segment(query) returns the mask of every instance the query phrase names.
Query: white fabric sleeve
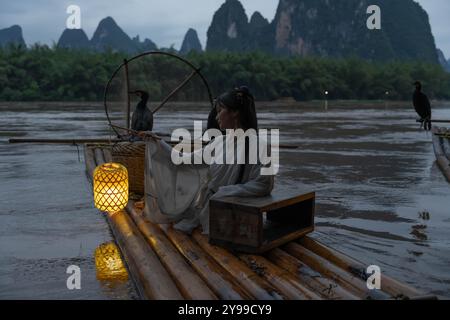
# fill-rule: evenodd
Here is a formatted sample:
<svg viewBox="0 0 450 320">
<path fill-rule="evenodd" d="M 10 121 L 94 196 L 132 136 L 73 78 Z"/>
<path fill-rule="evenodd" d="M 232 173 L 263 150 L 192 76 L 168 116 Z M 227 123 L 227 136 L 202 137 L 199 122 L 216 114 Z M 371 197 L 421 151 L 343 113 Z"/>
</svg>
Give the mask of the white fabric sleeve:
<svg viewBox="0 0 450 320">
<path fill-rule="evenodd" d="M 214 194 L 214 198 L 230 196 L 247 197 L 257 197 L 270 195 L 270 194 L 274 187 L 274 176 L 270 175 L 261 175 L 260 172 L 261 166 L 252 164 L 248 181 L 242 184 L 223 186 L 219 188 L 216 194 Z"/>
</svg>

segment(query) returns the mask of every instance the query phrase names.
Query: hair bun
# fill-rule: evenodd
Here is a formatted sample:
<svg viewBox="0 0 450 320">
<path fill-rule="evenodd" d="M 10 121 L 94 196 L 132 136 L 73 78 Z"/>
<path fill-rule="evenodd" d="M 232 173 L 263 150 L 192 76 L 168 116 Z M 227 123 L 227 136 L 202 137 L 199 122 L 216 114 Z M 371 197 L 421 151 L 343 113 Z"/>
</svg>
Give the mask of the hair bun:
<svg viewBox="0 0 450 320">
<path fill-rule="evenodd" d="M 238 92 L 239 91 L 245 94 L 250 96 L 251 95 L 250 90 L 247 86 L 241 86 L 238 88 Z"/>
</svg>

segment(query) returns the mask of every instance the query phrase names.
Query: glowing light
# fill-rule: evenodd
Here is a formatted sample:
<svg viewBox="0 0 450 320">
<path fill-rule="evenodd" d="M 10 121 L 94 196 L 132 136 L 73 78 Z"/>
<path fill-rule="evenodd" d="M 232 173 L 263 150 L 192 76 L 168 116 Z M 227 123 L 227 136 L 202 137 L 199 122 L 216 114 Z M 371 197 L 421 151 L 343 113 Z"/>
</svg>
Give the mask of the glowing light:
<svg viewBox="0 0 450 320">
<path fill-rule="evenodd" d="M 102 280 L 124 280 L 128 279 L 128 274 L 124 264 L 120 255 L 118 247 L 112 242 L 107 242 L 109 243 L 104 243 L 97 247 L 95 251 L 95 259 L 96 271 L 97 279 Z"/>
<path fill-rule="evenodd" d="M 123 165 L 115 163 L 106 163 L 97 167 L 94 172 L 94 184 L 93 188 L 95 205 L 99 210 L 109 212 L 116 212 L 122 210 L 127 205 L 128 201 L 129 186 L 128 179 L 128 174 L 127 170 Z"/>
</svg>

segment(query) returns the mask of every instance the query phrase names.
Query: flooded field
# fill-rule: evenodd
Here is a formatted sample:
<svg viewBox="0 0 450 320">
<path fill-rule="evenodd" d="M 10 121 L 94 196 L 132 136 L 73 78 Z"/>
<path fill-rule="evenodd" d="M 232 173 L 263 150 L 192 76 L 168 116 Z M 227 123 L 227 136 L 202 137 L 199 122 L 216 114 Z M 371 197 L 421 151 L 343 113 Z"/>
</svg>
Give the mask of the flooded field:
<svg viewBox="0 0 450 320">
<path fill-rule="evenodd" d="M 327 110 L 320 103 L 314 106 L 296 105 L 262 105 L 257 108 L 261 128 L 280 128 L 281 143 L 298 145 L 298 149 L 282 149 L 280 156 L 280 171 L 277 181 L 277 187 L 312 191 L 316 191 L 316 231 L 313 236 L 329 245 L 370 265 L 379 265 L 382 271 L 429 293 L 450 297 L 450 186 L 436 165 L 431 140 L 431 134 L 421 131 L 415 121 L 416 115 L 408 104 L 392 106 L 383 104 L 341 104 L 329 102 Z M 113 240 L 106 221 L 94 207 L 90 187 L 85 175 L 82 145 L 62 145 L 8 144 L 8 138 L 81 138 L 108 137 L 110 133 L 102 105 L 21 104 L 0 103 L 0 299 L 136 299 L 137 295 L 130 281 L 99 281 L 96 276 L 94 251 L 100 244 Z M 191 105 L 166 108 L 155 116 L 155 131 L 169 133 L 174 129 L 183 127 L 193 131 L 193 120 L 206 120 L 208 109 Z M 66 268 L 71 265 L 78 265 L 82 271 L 81 290 L 68 290 Z M 434 103 L 434 118 L 450 118 L 450 104 Z M 420 214 L 425 211 L 429 213 L 429 219 Z"/>
</svg>

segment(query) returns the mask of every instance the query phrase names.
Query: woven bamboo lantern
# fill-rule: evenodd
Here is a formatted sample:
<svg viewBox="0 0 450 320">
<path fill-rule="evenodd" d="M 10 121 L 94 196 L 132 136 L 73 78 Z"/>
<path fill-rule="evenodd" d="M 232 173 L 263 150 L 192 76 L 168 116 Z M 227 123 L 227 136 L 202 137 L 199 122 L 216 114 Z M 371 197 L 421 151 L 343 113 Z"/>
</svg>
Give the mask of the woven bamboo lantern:
<svg viewBox="0 0 450 320">
<path fill-rule="evenodd" d="M 102 280 L 125 280 L 128 278 L 128 274 L 124 264 L 121 258 L 119 250 L 116 245 L 112 242 L 107 242 L 109 243 L 104 243 L 97 247 L 95 251 L 95 259 L 96 271 L 97 279 Z"/>
<path fill-rule="evenodd" d="M 128 204 L 128 193 L 129 189 L 128 178 L 128 174 L 127 170 L 123 165 L 115 163 L 106 163 L 97 167 L 94 172 L 94 187 L 93 185 L 95 207 L 102 211 L 113 213 L 122 210 Z"/>
</svg>

